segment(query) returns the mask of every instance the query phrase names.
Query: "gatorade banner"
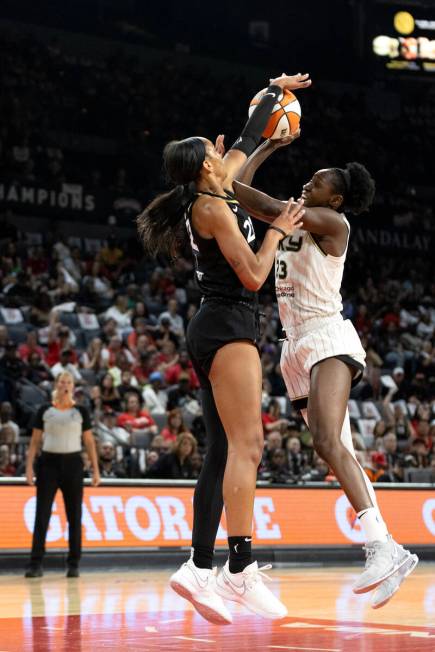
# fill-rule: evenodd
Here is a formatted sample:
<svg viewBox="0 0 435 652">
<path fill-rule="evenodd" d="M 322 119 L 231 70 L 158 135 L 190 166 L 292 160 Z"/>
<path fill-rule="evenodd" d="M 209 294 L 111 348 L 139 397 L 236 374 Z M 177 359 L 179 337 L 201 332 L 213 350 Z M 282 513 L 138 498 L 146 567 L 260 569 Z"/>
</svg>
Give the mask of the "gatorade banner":
<svg viewBox="0 0 435 652">
<path fill-rule="evenodd" d="M 149 548 L 189 546 L 191 537 L 193 488 L 103 486 L 96 488 L 86 487 L 83 508 L 83 545 L 85 549 Z M 362 543 L 363 536 L 354 511 L 340 489 L 315 488 L 261 488 L 256 491 L 253 528 L 253 544 L 265 546 L 330 546 Z M 393 536 L 404 545 L 435 545 L 435 496 L 433 490 L 379 490 L 377 494 L 383 515 Z M 0 485 L 0 550 L 26 550 L 30 549 L 36 501 L 34 487 Z M 47 537 L 47 547 L 51 549 L 65 549 L 68 533 L 62 498 L 59 491 L 54 504 Z M 218 533 L 217 545 L 225 545 L 227 534 L 223 517 Z"/>
</svg>

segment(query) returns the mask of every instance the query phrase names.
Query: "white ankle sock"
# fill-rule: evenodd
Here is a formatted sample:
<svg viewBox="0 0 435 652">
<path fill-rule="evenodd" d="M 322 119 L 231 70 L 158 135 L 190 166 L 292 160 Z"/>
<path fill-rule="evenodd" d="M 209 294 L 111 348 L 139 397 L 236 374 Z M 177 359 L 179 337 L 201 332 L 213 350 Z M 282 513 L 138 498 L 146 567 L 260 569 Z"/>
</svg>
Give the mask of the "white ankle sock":
<svg viewBox="0 0 435 652">
<path fill-rule="evenodd" d="M 366 535 L 367 542 L 379 541 L 386 542 L 388 539 L 388 531 L 383 520 L 379 518 L 379 512 L 375 507 L 371 507 L 361 511 L 357 515 Z"/>
</svg>

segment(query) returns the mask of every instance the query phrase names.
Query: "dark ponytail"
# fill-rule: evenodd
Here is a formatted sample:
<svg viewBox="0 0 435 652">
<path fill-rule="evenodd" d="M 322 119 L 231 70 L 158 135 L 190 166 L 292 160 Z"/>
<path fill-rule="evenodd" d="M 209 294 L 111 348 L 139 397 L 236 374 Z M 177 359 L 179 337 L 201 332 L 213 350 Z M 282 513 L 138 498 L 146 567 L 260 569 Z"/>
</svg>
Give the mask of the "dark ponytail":
<svg viewBox="0 0 435 652">
<path fill-rule="evenodd" d="M 344 199 L 341 208 L 355 214 L 359 214 L 369 209 L 373 201 L 375 193 L 375 182 L 366 168 L 361 164 L 357 162 L 346 163 L 346 168 L 333 168 L 334 176 L 334 186 L 336 191 L 343 196 Z"/>
<path fill-rule="evenodd" d="M 195 181 L 199 176 L 206 153 L 204 141 L 200 138 L 193 137 L 178 141 L 172 141 L 165 146 L 163 154 L 164 168 L 167 178 L 171 182 L 177 184 L 173 189 L 156 197 L 137 218 L 137 227 L 139 236 L 147 253 L 152 256 L 156 256 L 160 253 L 175 256 L 185 240 L 186 230 L 182 220 L 186 208 L 192 200 L 195 189 Z"/>
</svg>

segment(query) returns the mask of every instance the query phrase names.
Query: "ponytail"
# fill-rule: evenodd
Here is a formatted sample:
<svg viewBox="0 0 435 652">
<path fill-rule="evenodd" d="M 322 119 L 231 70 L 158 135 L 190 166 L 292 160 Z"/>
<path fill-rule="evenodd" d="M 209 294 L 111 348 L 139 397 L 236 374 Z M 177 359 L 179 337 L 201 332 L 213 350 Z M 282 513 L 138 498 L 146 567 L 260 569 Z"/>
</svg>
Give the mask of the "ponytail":
<svg viewBox="0 0 435 652">
<path fill-rule="evenodd" d="M 156 197 L 136 219 L 139 237 L 147 254 L 153 257 L 163 253 L 173 258 L 183 245 L 186 235 L 186 230 L 182 219 L 185 211 L 193 196 L 193 189 L 183 185 L 178 185 L 171 190 Z"/>
<path fill-rule="evenodd" d="M 194 196 L 195 188 L 195 182 L 201 171 L 206 154 L 205 144 L 202 138 L 192 137 L 179 141 L 173 141 L 167 144 L 163 152 L 164 168 L 168 179 L 173 183 L 177 184 L 173 189 L 156 197 L 137 218 L 137 228 L 140 239 L 147 253 L 154 257 L 161 253 L 174 257 L 182 246 L 186 238 L 186 232 L 182 219 L 185 211 Z"/>
</svg>

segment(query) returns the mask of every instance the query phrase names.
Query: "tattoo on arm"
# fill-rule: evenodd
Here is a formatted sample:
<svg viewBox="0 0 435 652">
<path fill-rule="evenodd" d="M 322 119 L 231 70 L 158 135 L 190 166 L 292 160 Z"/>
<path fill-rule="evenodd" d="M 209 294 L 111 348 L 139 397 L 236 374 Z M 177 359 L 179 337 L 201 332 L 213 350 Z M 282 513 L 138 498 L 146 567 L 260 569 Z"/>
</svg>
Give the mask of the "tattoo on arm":
<svg viewBox="0 0 435 652">
<path fill-rule="evenodd" d="M 229 261 L 233 269 L 237 269 L 240 266 L 241 262 L 239 260 L 232 258 L 231 257 Z"/>
</svg>

